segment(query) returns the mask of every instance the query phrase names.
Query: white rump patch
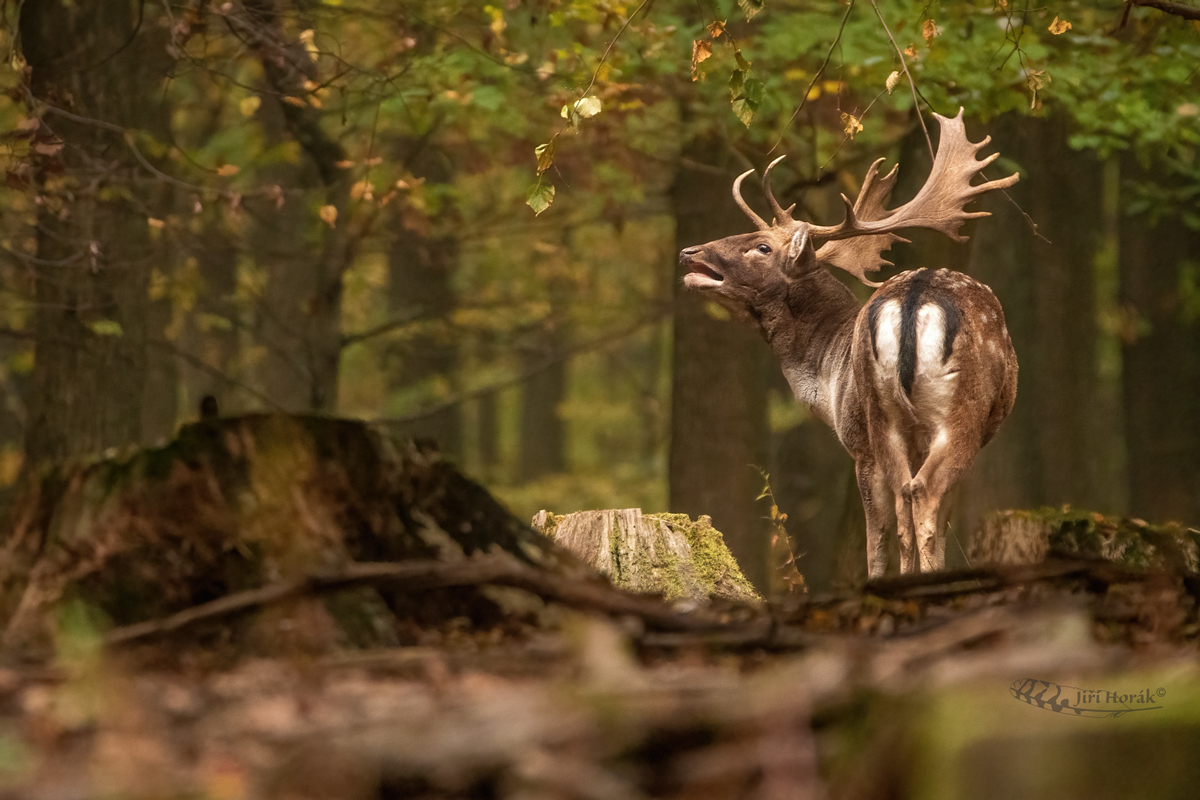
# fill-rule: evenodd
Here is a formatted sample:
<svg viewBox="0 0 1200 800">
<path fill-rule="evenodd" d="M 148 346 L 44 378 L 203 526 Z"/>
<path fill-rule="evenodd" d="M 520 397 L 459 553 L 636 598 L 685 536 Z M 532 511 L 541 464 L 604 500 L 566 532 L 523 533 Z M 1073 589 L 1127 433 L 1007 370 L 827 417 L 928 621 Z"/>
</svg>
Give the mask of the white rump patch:
<svg viewBox="0 0 1200 800">
<path fill-rule="evenodd" d="M 884 375 L 892 375 L 898 367 L 899 354 L 901 313 L 899 300 L 888 300 L 881 308 L 876 318 L 875 343 L 875 352 L 877 361 Z"/>
</svg>

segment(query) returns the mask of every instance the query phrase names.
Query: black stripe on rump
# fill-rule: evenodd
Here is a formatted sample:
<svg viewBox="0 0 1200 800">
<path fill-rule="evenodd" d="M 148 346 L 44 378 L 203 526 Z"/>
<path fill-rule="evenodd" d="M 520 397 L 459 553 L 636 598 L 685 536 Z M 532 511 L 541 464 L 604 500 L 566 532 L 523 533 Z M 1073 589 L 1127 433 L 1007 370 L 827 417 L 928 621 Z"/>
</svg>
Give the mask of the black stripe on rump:
<svg viewBox="0 0 1200 800">
<path fill-rule="evenodd" d="M 916 326 L 921 297 L 932 279 L 933 273 L 925 268 L 916 272 L 909 284 L 901 305 L 901 317 L 898 368 L 901 384 L 906 394 L 910 396 L 916 368 Z"/>
<path fill-rule="evenodd" d="M 901 306 L 901 323 L 898 368 L 901 385 L 910 397 L 915 374 L 916 362 L 916 325 L 923 298 L 935 273 L 924 269 L 917 272 L 909 285 Z M 944 321 L 943 364 L 947 362 L 953 351 L 953 344 L 961 324 L 960 312 L 949 296 L 942 292 L 936 292 L 930 300 L 942 310 Z"/>
</svg>

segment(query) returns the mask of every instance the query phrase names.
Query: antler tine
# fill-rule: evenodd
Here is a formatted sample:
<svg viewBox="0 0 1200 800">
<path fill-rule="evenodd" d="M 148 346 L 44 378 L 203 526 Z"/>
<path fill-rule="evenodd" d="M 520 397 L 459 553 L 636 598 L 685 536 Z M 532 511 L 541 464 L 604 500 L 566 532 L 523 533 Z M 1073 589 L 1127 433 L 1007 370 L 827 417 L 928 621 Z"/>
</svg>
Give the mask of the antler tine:
<svg viewBox="0 0 1200 800">
<path fill-rule="evenodd" d="M 975 156 L 990 139 L 975 144 L 967 139 L 963 119 L 963 108 L 953 119 L 934 114 L 941 129 L 941 137 L 929 178 L 913 200 L 892 211 L 880 211 L 873 220 L 860 209 L 857 215 L 848 212 L 844 221 L 836 226 L 812 226 L 814 237 L 830 241 L 885 234 L 908 227 L 922 227 L 940 231 L 957 242 L 966 239 L 958 230 L 966 220 L 982 215 L 987 212 L 965 212 L 963 206 L 985 192 L 1011 186 L 1019 180 L 1018 173 L 972 186 L 970 180 L 999 156 L 995 153 L 978 161 Z M 870 183 L 864 182 L 864 191 Z"/>
<path fill-rule="evenodd" d="M 791 214 L 795 207 L 794 203 L 786 209 L 783 209 L 776 200 L 771 189 L 770 180 L 770 175 L 774 167 L 786 157 L 786 155 L 781 155 L 770 163 L 764 171 L 763 180 L 763 190 L 773 213 L 775 223 L 781 225 L 785 223 L 793 221 Z"/>
<path fill-rule="evenodd" d="M 751 209 L 742 196 L 741 191 L 741 185 L 744 179 L 756 171 L 751 169 L 738 176 L 733 183 L 732 192 L 734 200 L 741 209 L 755 223 L 759 230 L 768 230 L 771 226 Z"/>
</svg>

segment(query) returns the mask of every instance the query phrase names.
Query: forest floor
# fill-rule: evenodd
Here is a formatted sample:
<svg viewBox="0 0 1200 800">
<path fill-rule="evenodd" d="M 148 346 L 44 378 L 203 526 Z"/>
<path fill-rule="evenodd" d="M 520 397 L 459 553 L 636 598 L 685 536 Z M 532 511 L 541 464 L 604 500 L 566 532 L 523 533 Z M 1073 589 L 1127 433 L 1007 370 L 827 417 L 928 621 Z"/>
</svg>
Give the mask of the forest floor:
<svg viewBox="0 0 1200 800">
<path fill-rule="evenodd" d="M 487 526 L 479 511 L 504 512 L 424 450 L 375 451 L 403 531 L 334 478 L 380 441 L 359 428 L 312 422 L 281 432 L 270 420 L 243 419 L 209 431 L 186 469 L 158 470 L 162 458 L 89 467 L 57 485 L 54 515 L 29 515 L 4 544 L 11 564 L 25 564 L 18 601 L 5 602 L 5 648 L 0 654 L 0 797 L 449 798 L 1189 797 L 1196 784 L 1200 723 L 1199 578 L 1191 572 L 1076 558 L 884 579 L 842 596 L 794 596 L 773 605 L 670 603 L 613 589 L 506 517 Z M 329 548 L 290 571 L 275 560 L 236 540 L 274 496 L 272 486 L 305 486 L 284 493 L 307 548 L 318 533 L 353 557 L 333 563 Z M 165 520 L 126 536 L 130 496 L 148 520 L 164 509 L 182 526 L 171 492 L 190 497 L 210 541 L 221 530 L 236 538 L 204 555 L 192 530 L 177 540 L 156 533 Z M 110 498 L 90 506 L 86 542 L 63 533 L 76 497 L 98 498 Z M 243 524 L 222 522 L 213 497 L 236 497 L 234 473 L 256 500 L 219 505 Z M 458 541 L 458 557 L 394 549 Z M 196 502 L 196 487 L 215 474 L 222 490 Z M 129 577 L 156 552 L 146 586 Z M 278 485 L 255 471 L 270 452 Z M 13 541 L 39 540 L 25 562 Z M 186 570 L 178 552 L 211 571 Z M 53 593 L 42 614 L 30 611 Z"/>
</svg>

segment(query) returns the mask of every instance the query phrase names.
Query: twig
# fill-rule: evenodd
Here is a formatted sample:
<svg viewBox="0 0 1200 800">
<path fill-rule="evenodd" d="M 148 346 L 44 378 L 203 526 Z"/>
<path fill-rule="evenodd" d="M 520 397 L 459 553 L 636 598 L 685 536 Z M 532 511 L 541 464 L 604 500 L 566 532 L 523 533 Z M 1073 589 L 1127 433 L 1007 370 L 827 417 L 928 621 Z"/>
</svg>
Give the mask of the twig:
<svg viewBox="0 0 1200 800">
<path fill-rule="evenodd" d="M 780 133 L 779 137 L 767 154 L 773 153 L 780 145 L 787 130 L 803 108 L 813 87 L 823 74 L 840 40 L 849 16 L 854 6 L 854 0 L 851 0 L 842 18 L 838 32 L 827 53 L 823 62 L 805 91 L 798 105 Z"/>
<path fill-rule="evenodd" d="M 463 586 L 500 585 L 523 589 L 544 598 L 577 608 L 638 617 L 654 628 L 670 631 L 696 631 L 722 628 L 726 624 L 716 617 L 702 612 L 680 613 L 658 597 L 633 595 L 595 580 L 581 580 L 578 575 L 557 574 L 522 563 L 510 554 L 501 553 L 450 562 L 427 560 L 374 563 L 353 563 L 336 572 L 316 573 L 299 578 L 233 594 L 190 608 L 167 617 L 113 629 L 103 638 L 106 645 L 119 645 L 173 633 L 200 622 L 222 619 L 238 613 L 308 595 L 339 591 L 363 586 L 386 587 L 391 591 L 416 592 Z"/>
<path fill-rule="evenodd" d="M 910 73 L 903 53 L 898 46 L 875 0 L 870 1 L 879 19 L 900 60 L 903 71 L 909 83 L 913 98 L 914 106 L 926 140 L 932 163 L 936 158 L 935 153 L 927 127 L 920 110 L 918 94 L 914 81 Z"/>
</svg>

